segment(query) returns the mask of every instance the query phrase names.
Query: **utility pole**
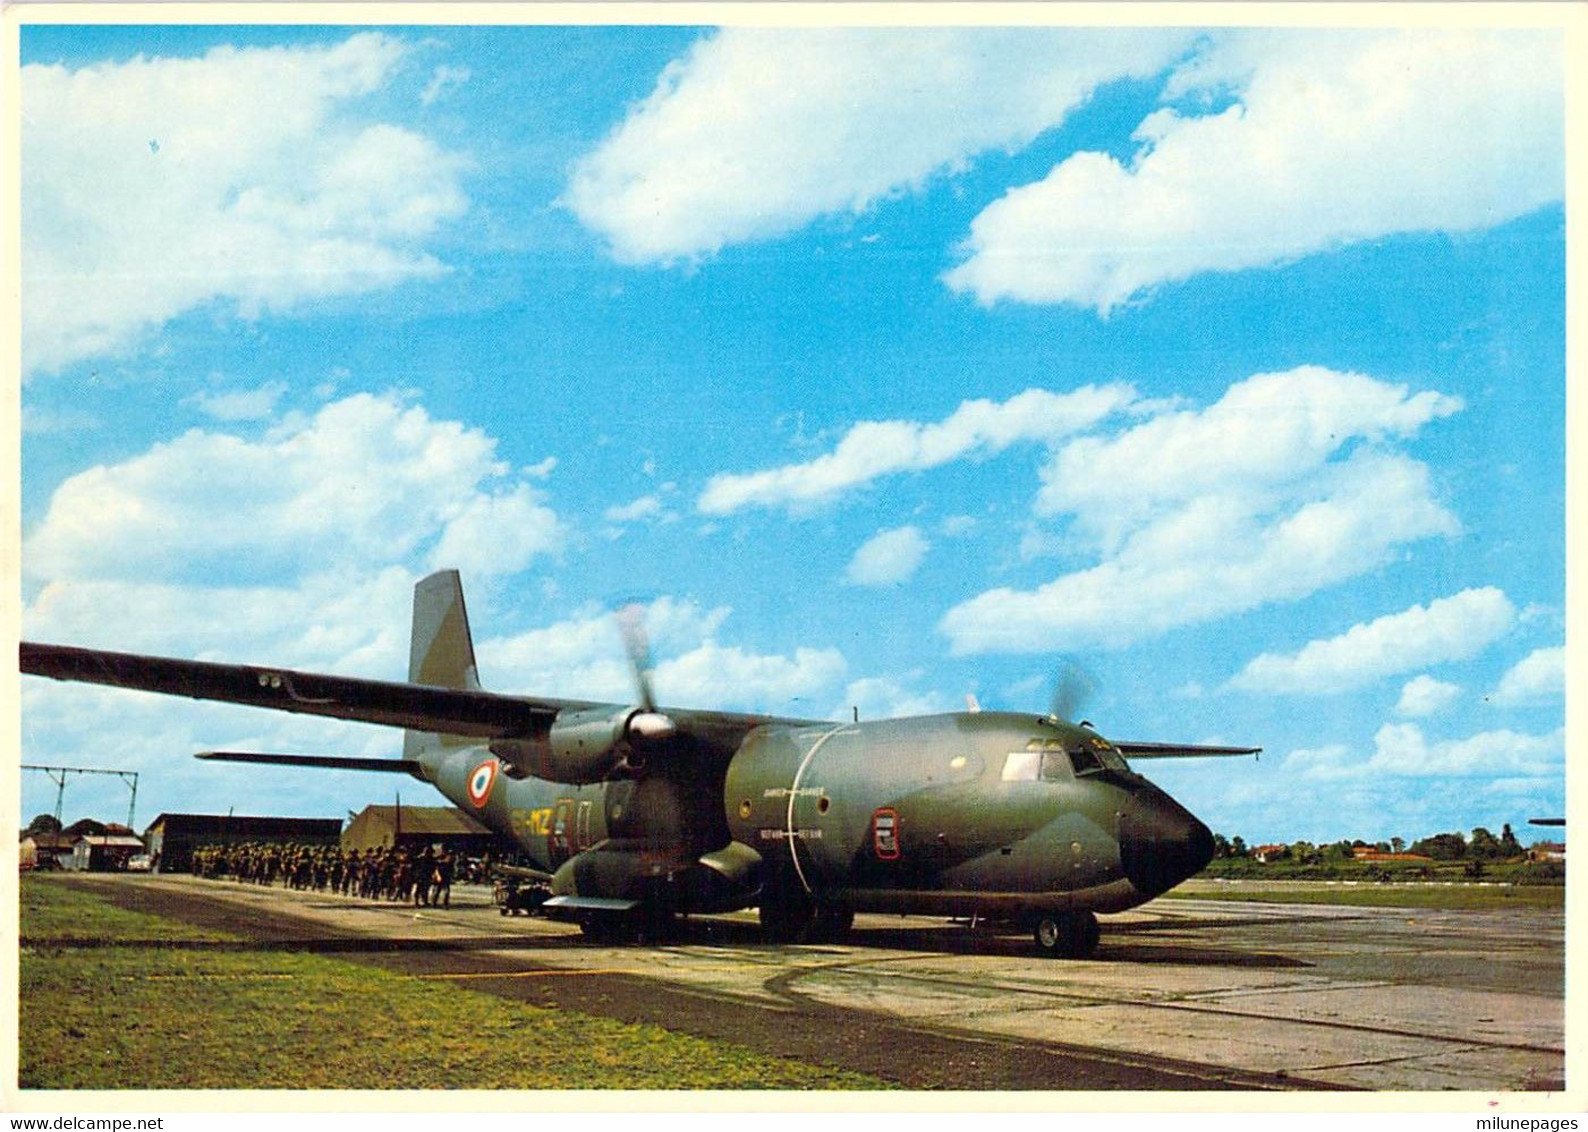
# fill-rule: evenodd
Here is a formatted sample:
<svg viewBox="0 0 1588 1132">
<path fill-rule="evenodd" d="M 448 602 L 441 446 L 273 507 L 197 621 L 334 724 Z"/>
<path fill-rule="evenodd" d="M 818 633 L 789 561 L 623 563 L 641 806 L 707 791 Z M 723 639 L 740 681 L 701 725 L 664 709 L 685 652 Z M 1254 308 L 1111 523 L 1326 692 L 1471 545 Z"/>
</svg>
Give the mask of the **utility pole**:
<svg viewBox="0 0 1588 1132">
<path fill-rule="evenodd" d="M 120 778 L 129 786 L 130 794 L 127 828 L 134 829 L 134 823 L 138 777 L 139 772 L 31 764 L 23 764 L 20 769 L 41 772 L 57 785 L 57 797 L 54 816 L 58 824 L 62 820 L 64 793 L 67 777 L 72 774 L 91 774 L 112 775 Z"/>
</svg>

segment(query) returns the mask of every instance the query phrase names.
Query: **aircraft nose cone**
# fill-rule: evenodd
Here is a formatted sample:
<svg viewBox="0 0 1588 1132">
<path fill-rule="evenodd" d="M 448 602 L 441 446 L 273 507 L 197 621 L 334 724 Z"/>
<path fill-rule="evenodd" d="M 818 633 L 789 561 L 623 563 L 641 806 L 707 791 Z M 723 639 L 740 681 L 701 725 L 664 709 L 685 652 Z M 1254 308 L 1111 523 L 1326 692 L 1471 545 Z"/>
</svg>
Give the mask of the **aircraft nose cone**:
<svg viewBox="0 0 1588 1132">
<path fill-rule="evenodd" d="M 1127 878 L 1138 891 L 1149 897 L 1161 894 L 1203 869 L 1212 858 L 1214 850 L 1211 831 L 1188 811 L 1159 790 L 1135 794 L 1127 803 L 1120 816 L 1120 848 L 1122 865 Z"/>
</svg>

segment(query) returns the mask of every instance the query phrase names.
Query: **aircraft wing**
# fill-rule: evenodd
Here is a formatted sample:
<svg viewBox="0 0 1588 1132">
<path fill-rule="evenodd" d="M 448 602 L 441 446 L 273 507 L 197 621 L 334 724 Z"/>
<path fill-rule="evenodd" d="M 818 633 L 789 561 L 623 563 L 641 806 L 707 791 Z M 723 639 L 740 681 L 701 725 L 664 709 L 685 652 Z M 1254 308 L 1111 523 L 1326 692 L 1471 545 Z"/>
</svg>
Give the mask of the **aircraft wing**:
<svg viewBox="0 0 1588 1132">
<path fill-rule="evenodd" d="M 531 699 L 490 693 L 302 672 L 284 669 L 184 660 L 64 646 L 21 642 L 20 671 L 25 674 L 259 707 L 268 709 L 449 734 L 487 738 L 528 736 L 544 732 L 563 708 L 587 706 L 581 702 Z"/>
<path fill-rule="evenodd" d="M 22 641 L 19 652 L 20 671 L 25 674 L 416 730 L 491 740 L 544 740 L 560 713 L 594 708 L 621 711 L 624 705 L 575 700 L 513 696 L 472 689 L 459 689 L 304 672 L 281 668 L 213 663 Z M 686 730 L 736 745 L 746 730 L 768 723 L 807 725 L 813 721 L 709 710 L 662 708 Z M 217 755 L 212 757 L 241 761 L 383 770 L 389 760 L 371 760 L 380 766 L 356 766 L 331 756 Z"/>
<path fill-rule="evenodd" d="M 1218 757 L 1258 755 L 1262 749 L 1258 747 L 1242 747 L 1172 744 L 1148 742 L 1114 741 L 1113 745 L 1128 759 Z"/>
<path fill-rule="evenodd" d="M 406 773 L 421 781 L 428 782 L 418 761 L 409 759 L 284 754 L 226 751 L 208 751 L 195 754 L 196 759 L 248 763 L 396 773 Z"/>
</svg>

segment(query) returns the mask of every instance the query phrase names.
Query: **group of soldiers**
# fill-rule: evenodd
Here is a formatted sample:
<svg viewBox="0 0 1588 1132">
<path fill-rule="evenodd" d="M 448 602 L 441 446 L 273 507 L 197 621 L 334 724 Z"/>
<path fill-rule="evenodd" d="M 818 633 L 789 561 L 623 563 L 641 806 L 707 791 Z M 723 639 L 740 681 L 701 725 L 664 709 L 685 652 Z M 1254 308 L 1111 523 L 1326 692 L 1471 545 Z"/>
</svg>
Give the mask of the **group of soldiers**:
<svg viewBox="0 0 1588 1132">
<path fill-rule="evenodd" d="M 435 851 L 428 845 L 416 853 L 404 848 L 379 848 L 347 851 L 331 846 L 250 842 L 230 845 L 204 845 L 193 852 L 192 871 L 200 877 L 227 878 L 263 885 L 282 884 L 289 888 L 429 906 L 450 906 L 451 887 L 458 870 L 458 861 L 445 850 Z"/>
</svg>

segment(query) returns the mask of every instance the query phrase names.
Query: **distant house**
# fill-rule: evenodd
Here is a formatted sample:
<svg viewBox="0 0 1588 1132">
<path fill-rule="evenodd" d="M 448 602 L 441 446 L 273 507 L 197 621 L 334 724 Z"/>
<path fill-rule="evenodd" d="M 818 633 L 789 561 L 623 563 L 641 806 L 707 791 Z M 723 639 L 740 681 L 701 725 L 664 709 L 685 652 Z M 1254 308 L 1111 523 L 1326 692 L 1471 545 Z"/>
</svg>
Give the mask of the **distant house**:
<svg viewBox="0 0 1588 1132">
<path fill-rule="evenodd" d="M 1265 863 L 1287 856 L 1290 846 L 1282 844 L 1260 845 L 1251 851 L 1252 857 L 1260 862 Z"/>
<path fill-rule="evenodd" d="M 1431 863 L 1433 858 L 1421 854 L 1388 852 L 1377 850 L 1370 846 L 1354 846 L 1353 851 L 1353 858 L 1358 861 L 1379 863 L 1384 862 L 1402 862 L 1422 864 Z"/>
<path fill-rule="evenodd" d="M 64 860 L 72 855 L 73 838 L 61 833 L 36 833 L 21 839 L 19 851 L 21 868 L 45 870 L 64 867 Z"/>
<path fill-rule="evenodd" d="M 414 849 L 440 844 L 450 852 L 474 856 L 511 854 L 519 848 L 512 841 L 493 832 L 471 816 L 453 807 L 431 807 L 370 805 L 352 819 L 342 837 L 342 847 L 346 850 L 364 850 L 388 847 L 406 847 Z"/>
<path fill-rule="evenodd" d="M 124 871 L 130 858 L 144 852 L 145 848 L 142 840 L 129 834 L 92 834 L 79 837 L 75 840 L 69 862 L 63 861 L 69 868 L 79 871 Z"/>
<path fill-rule="evenodd" d="M 200 846 L 253 842 L 290 843 L 335 846 L 340 842 L 342 823 L 338 818 L 321 819 L 180 813 L 161 813 L 145 830 L 145 839 L 157 872 L 190 872 L 193 851 Z"/>
<path fill-rule="evenodd" d="M 82 818 L 56 833 L 35 833 L 20 839 L 19 862 L 24 869 L 45 869 L 58 868 L 100 871 L 124 869 L 129 858 L 143 852 L 143 843 L 129 827 L 115 823 L 104 823 L 91 818 Z"/>
<path fill-rule="evenodd" d="M 1535 844 L 1527 850 L 1527 859 L 1531 862 L 1564 862 L 1566 855 L 1566 847 L 1564 843 L 1556 842 L 1540 842 Z"/>
</svg>

